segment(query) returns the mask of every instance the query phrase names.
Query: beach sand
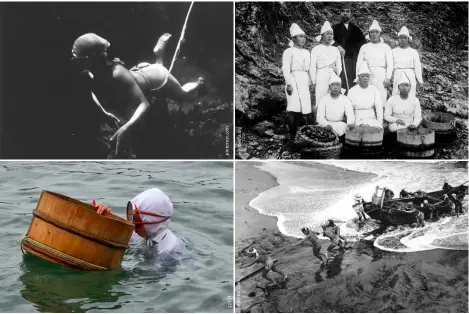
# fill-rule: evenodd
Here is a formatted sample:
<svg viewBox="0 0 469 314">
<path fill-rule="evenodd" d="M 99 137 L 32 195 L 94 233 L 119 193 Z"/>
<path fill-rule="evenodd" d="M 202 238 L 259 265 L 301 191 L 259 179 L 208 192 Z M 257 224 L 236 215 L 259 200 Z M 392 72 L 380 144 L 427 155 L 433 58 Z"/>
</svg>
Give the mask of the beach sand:
<svg viewBox="0 0 469 314">
<path fill-rule="evenodd" d="M 394 253 L 382 251 L 374 247 L 372 242 L 362 241 L 349 244 L 350 248 L 331 259 L 327 267 L 320 267 L 320 261 L 313 255 L 311 246 L 306 243 L 296 247 L 292 247 L 299 239 L 282 235 L 276 227 L 276 218 L 260 214 L 247 204 L 261 192 L 278 185 L 274 176 L 257 168 L 261 163 L 255 162 L 236 162 L 236 251 L 235 255 L 236 281 L 261 268 L 260 263 L 240 270 L 241 263 L 247 264 L 253 261 L 243 252 L 249 247 L 254 247 L 262 254 L 269 254 L 278 260 L 277 268 L 290 277 L 284 286 L 271 289 L 269 296 L 265 292 L 266 281 L 259 273 L 236 284 L 236 312 L 468 312 L 468 251 L 456 251 L 439 249 L 410 253 Z M 272 272 L 267 276 L 281 282 L 282 277 L 278 274 Z M 329 241 L 322 240 L 322 252 L 326 251 Z M 340 177 L 340 170 L 335 170 L 333 177 Z"/>
</svg>

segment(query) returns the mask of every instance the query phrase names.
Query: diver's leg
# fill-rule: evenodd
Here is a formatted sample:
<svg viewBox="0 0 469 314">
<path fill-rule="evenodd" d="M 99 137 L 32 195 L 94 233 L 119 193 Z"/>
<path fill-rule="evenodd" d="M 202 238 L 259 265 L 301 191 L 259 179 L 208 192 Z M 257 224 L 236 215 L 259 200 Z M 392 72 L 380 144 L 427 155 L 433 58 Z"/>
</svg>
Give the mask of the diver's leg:
<svg viewBox="0 0 469 314">
<path fill-rule="evenodd" d="M 264 269 L 262 272 L 262 277 L 267 280 L 274 284 L 276 284 L 276 282 L 270 278 L 268 277 L 267 276 L 267 275 L 269 271 L 269 270 Z"/>
<path fill-rule="evenodd" d="M 169 40 L 172 35 L 168 33 L 166 33 L 160 37 L 156 45 L 153 50 L 154 53 L 156 58 L 155 63 L 158 64 L 163 64 L 163 60 L 166 46 L 167 41 L 169 41 Z"/>
<path fill-rule="evenodd" d="M 272 266 L 271 270 L 283 276 L 285 280 L 287 277 L 283 272 L 279 270 L 274 266 Z"/>
<path fill-rule="evenodd" d="M 193 93 L 198 87 L 204 83 L 204 79 L 201 77 L 195 82 L 188 83 L 183 86 L 181 86 L 177 79 L 169 73 L 166 86 L 171 92 L 172 97 L 176 99 L 173 100 L 182 101 L 192 101 L 196 99 L 196 95 Z"/>
</svg>

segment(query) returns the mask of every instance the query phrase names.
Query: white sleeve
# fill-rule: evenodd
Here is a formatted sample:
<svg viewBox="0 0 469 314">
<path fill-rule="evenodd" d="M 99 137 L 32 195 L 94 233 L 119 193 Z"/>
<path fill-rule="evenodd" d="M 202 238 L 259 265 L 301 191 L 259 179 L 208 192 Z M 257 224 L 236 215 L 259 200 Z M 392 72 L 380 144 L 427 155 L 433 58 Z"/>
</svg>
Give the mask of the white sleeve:
<svg viewBox="0 0 469 314">
<path fill-rule="evenodd" d="M 392 116 L 393 110 L 393 106 L 395 97 L 390 97 L 387 101 L 385 107 L 384 115 L 384 119 L 388 122 L 393 123 L 395 123 L 398 119 Z"/>
<path fill-rule="evenodd" d="M 386 49 L 385 55 L 386 57 L 386 77 L 387 79 L 391 79 L 393 72 L 394 67 L 393 64 L 394 64 L 393 59 L 392 51 L 390 47 L 386 44 L 385 44 L 387 48 Z"/>
<path fill-rule="evenodd" d="M 422 70 L 422 68 L 419 55 L 417 50 L 414 50 L 414 68 L 416 76 L 416 78 L 419 83 L 423 83 Z"/>
<path fill-rule="evenodd" d="M 359 53 L 357 58 L 356 69 L 356 75 L 355 82 L 358 82 L 358 73 L 360 69 L 360 67 L 363 61 L 363 56 L 366 45 L 366 44 L 360 48 Z"/>
<path fill-rule="evenodd" d="M 311 80 L 313 84 L 316 84 L 316 80 L 317 64 L 317 57 L 315 49 L 313 48 L 311 51 L 311 57 L 310 70 L 310 74 Z"/>
<path fill-rule="evenodd" d="M 327 95 L 326 95 L 322 97 L 319 103 L 317 111 L 317 123 L 321 126 L 327 126 L 328 123 L 325 116 L 326 98 Z"/>
<path fill-rule="evenodd" d="M 415 107 L 414 110 L 414 117 L 413 124 L 416 126 L 418 126 L 422 120 L 421 107 L 419 100 L 415 97 L 416 102 L 417 102 Z"/>
<path fill-rule="evenodd" d="M 352 104 L 348 97 L 344 96 L 345 98 L 345 110 L 347 118 L 347 125 L 352 124 L 354 124 L 355 120 L 354 112 Z"/>
<path fill-rule="evenodd" d="M 283 54 L 282 61 L 282 69 L 286 84 L 289 85 L 291 85 L 293 81 L 292 75 L 291 72 L 292 50 L 291 49 L 287 49 Z"/>
</svg>

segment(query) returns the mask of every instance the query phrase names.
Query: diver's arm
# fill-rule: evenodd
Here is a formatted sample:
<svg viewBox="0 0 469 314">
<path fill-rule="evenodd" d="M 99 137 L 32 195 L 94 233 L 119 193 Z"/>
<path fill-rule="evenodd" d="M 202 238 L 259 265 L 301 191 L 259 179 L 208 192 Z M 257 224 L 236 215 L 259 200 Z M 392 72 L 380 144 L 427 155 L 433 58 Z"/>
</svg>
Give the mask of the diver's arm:
<svg viewBox="0 0 469 314">
<path fill-rule="evenodd" d="M 258 258 L 256 258 L 253 262 L 244 266 L 239 267 L 242 268 L 246 268 L 251 266 L 255 264 L 256 263 L 257 263 Z"/>
<path fill-rule="evenodd" d="M 307 236 L 300 241 L 294 244 L 292 244 L 292 246 L 296 246 L 301 244 L 306 241 L 309 237 L 310 236 Z"/>
<path fill-rule="evenodd" d="M 133 127 L 138 120 L 140 120 L 147 111 L 150 106 L 150 104 L 128 70 L 124 68 L 120 69 L 121 70 L 116 70 L 113 74 L 114 79 L 120 83 L 117 87 L 120 88 L 125 89 L 128 91 L 131 102 L 136 103 L 140 103 L 131 118 L 111 137 L 111 142 L 117 137 L 116 149 L 116 153 L 118 153 L 122 135 Z"/>
<path fill-rule="evenodd" d="M 91 92 L 92 98 L 96 104 L 102 111 L 104 114 L 112 118 L 118 122 L 120 122 L 120 120 L 111 113 L 107 112 L 104 108 L 100 103 L 96 96 L 93 92 Z"/>
</svg>

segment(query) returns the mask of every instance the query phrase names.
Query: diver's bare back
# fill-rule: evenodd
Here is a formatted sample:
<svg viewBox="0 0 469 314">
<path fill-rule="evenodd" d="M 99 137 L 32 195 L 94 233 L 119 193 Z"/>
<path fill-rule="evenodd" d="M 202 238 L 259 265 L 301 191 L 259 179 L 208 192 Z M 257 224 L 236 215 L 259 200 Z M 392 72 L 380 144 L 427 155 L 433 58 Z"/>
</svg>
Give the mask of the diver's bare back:
<svg viewBox="0 0 469 314">
<path fill-rule="evenodd" d="M 131 89 L 131 84 L 135 84 L 130 71 L 120 64 L 114 64 L 106 68 L 106 71 L 95 76 L 92 81 L 92 91 L 97 97 L 104 109 L 121 118 L 129 119 L 131 114 L 137 107 L 140 103 L 140 99 L 135 99 L 130 91 Z"/>
</svg>

